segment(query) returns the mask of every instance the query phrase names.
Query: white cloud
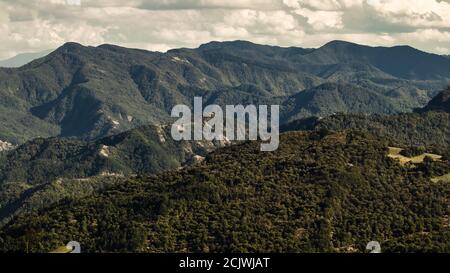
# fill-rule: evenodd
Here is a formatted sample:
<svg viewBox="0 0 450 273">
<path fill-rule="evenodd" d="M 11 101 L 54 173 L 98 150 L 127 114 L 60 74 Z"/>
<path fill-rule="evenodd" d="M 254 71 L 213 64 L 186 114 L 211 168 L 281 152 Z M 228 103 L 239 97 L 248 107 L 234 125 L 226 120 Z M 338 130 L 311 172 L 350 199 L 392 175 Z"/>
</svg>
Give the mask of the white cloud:
<svg viewBox="0 0 450 273">
<path fill-rule="evenodd" d="M 352 7 L 357 6 L 361 6 L 366 1 L 358 0 L 323 0 L 319 1 L 315 0 L 283 0 L 283 3 L 287 6 L 294 9 L 298 9 L 302 7 L 306 7 L 314 10 L 329 11 L 334 11 Z"/>
<path fill-rule="evenodd" d="M 81 0 L 66 0 L 66 4 L 70 5 L 81 6 Z"/>
<path fill-rule="evenodd" d="M 375 9 L 378 14 L 390 22 L 404 24 L 417 27 L 448 27 L 450 24 L 450 3 L 445 1 L 431 0 L 414 1 L 404 0 L 367 0 L 368 5 Z"/>
<path fill-rule="evenodd" d="M 232 0 L 55 0 L 0 0 L 0 34 L 3 38 L 0 44 L 0 59 L 6 58 L 18 53 L 37 51 L 54 48 L 67 41 L 73 41 L 91 45 L 110 43 L 153 50 L 165 50 L 176 47 L 193 47 L 212 40 L 229 40 L 242 39 L 260 43 L 288 46 L 317 47 L 331 40 L 339 39 L 372 45 L 382 45 L 409 44 L 425 50 L 441 53 L 450 47 L 450 35 L 448 31 L 450 24 L 450 1 L 428 0 L 413 1 L 405 0 Z"/>
<path fill-rule="evenodd" d="M 295 13 L 302 16 L 306 18 L 308 23 L 316 30 L 322 30 L 328 28 L 334 28 L 341 29 L 344 27 L 342 19 L 344 12 L 330 11 L 323 11 L 321 10 L 315 11 L 305 8 L 300 8 L 295 10 Z"/>
<path fill-rule="evenodd" d="M 420 41 L 424 42 L 428 41 L 441 42 L 449 42 L 450 44 L 450 32 L 442 31 L 435 29 L 421 29 L 411 33 L 404 33 L 397 36 L 400 38 L 402 38 L 402 40 L 409 41 Z"/>
</svg>

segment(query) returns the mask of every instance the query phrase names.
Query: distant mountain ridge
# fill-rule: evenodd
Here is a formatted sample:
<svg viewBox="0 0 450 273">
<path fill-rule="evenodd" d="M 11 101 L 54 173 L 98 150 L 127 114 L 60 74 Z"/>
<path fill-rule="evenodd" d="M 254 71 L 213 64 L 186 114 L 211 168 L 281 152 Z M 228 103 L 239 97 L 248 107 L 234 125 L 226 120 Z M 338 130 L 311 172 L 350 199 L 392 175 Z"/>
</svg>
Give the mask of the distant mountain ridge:
<svg viewBox="0 0 450 273">
<path fill-rule="evenodd" d="M 49 54 L 55 50 L 46 50 L 44 51 L 32 53 L 27 53 L 19 54 L 11 58 L 5 60 L 1 60 L 0 63 L 0 67 L 13 68 L 20 67 L 36 59 L 41 58 Z"/>
<path fill-rule="evenodd" d="M 36 137 L 62 136 L 90 140 L 119 133 L 146 124 L 160 124 L 169 120 L 169 114 L 173 106 L 179 104 L 191 105 L 194 96 L 203 96 L 205 104 L 281 104 L 282 120 L 287 121 L 310 116 L 325 116 L 335 112 L 368 113 L 388 113 L 409 112 L 424 105 L 450 81 L 450 59 L 438 55 L 426 53 L 409 47 L 398 47 L 388 48 L 363 46 L 340 41 L 333 41 L 317 49 L 287 48 L 259 45 L 244 41 L 212 42 L 195 49 L 175 49 L 164 53 L 124 48 L 112 45 L 102 45 L 98 47 L 87 47 L 74 43 L 68 43 L 46 56 L 17 69 L 0 69 L 0 126 L 5 129 L 0 132 L 0 140 L 17 144 Z"/>
</svg>

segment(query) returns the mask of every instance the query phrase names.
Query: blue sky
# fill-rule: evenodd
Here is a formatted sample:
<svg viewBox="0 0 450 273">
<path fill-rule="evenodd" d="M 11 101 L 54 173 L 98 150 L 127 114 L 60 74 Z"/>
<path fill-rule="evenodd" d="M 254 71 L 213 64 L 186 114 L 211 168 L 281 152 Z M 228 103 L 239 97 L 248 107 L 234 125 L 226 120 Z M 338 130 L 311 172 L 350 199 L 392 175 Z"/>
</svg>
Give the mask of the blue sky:
<svg viewBox="0 0 450 273">
<path fill-rule="evenodd" d="M 0 33 L 2 40 L 0 47 L 0 60 L 25 52 L 35 52 L 58 47 L 65 42 L 73 41 L 88 45 L 96 45 L 108 43 L 131 47 L 162 51 L 178 47 L 196 47 L 200 44 L 213 40 L 247 40 L 259 43 L 284 46 L 317 47 L 336 39 L 377 46 L 410 45 L 423 50 L 440 54 L 450 54 L 450 0 L 319 0 L 135 0 L 0 0 Z"/>
</svg>

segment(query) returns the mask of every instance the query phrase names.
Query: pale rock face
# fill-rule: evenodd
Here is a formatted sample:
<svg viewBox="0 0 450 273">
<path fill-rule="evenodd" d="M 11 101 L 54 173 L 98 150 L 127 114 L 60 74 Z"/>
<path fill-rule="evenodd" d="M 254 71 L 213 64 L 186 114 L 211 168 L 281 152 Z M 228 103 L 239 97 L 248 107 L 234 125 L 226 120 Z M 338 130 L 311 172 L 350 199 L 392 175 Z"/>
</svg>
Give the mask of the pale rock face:
<svg viewBox="0 0 450 273">
<path fill-rule="evenodd" d="M 105 145 L 103 145 L 99 153 L 101 156 L 105 157 L 109 157 L 109 147 Z"/>
<path fill-rule="evenodd" d="M 110 116 L 108 116 L 109 121 L 110 121 L 113 126 L 114 129 L 116 129 L 120 126 L 120 122 L 114 119 Z"/>
<path fill-rule="evenodd" d="M 15 148 L 16 147 L 12 144 L 11 143 L 0 140 L 0 152 L 5 151 L 11 150 Z"/>
<path fill-rule="evenodd" d="M 204 161 L 205 159 L 206 158 L 199 155 L 196 155 L 193 157 L 194 161 L 199 163 Z"/>
<path fill-rule="evenodd" d="M 102 171 L 104 172 L 100 173 L 100 176 L 105 177 L 124 177 L 124 175 L 119 173 L 115 173 L 107 171 Z"/>
<path fill-rule="evenodd" d="M 161 126 L 157 128 L 157 132 L 159 137 L 159 139 L 161 143 L 165 143 L 166 141 L 165 137 L 164 136 L 164 132 L 162 127 Z"/>
<path fill-rule="evenodd" d="M 183 58 L 177 57 L 179 56 L 176 56 L 172 57 L 172 62 L 183 64 L 189 64 L 191 63 L 187 60 Z"/>
</svg>

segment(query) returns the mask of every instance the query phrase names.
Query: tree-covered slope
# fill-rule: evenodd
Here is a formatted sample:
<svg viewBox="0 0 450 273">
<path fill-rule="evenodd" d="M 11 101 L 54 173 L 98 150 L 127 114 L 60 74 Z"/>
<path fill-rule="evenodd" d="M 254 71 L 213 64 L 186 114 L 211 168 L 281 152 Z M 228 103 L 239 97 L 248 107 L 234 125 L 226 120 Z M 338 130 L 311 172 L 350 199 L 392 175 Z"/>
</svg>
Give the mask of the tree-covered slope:
<svg viewBox="0 0 450 273">
<path fill-rule="evenodd" d="M 347 129 L 359 130 L 365 132 L 388 139 L 394 145 L 419 146 L 424 146 L 430 148 L 434 147 L 448 149 L 450 148 L 450 129 L 449 88 L 442 91 L 424 107 L 415 109 L 415 113 L 406 113 L 394 115 L 385 115 L 377 114 L 373 109 L 381 105 L 377 99 L 367 97 L 362 94 L 353 93 L 350 97 L 352 102 L 359 104 L 359 102 L 366 99 L 371 101 L 371 107 L 366 108 L 365 112 L 362 108 L 360 114 L 345 114 L 347 109 L 342 99 L 338 96 L 334 96 L 335 102 L 334 107 L 341 104 L 341 108 L 334 108 L 335 112 L 325 117 L 312 117 L 295 119 L 296 115 L 292 115 L 293 121 L 286 123 L 281 126 L 281 131 L 312 130 L 332 130 L 339 131 Z M 319 108 L 325 104 L 309 105 L 309 109 L 317 113 Z M 348 92 L 351 88 L 341 88 Z M 302 115 L 297 115 L 301 117 L 306 115 L 303 111 Z M 332 93 L 327 91 L 326 96 Z"/>
<path fill-rule="evenodd" d="M 450 113 L 450 87 L 447 88 L 447 89 L 441 92 L 428 103 L 423 109 L 419 109 L 418 112 L 439 111 L 443 112 Z"/>
<path fill-rule="evenodd" d="M 90 142 L 75 140 L 55 138 L 43 139 L 39 138 L 26 143 L 11 151 L 4 153 L 0 159 L 0 224 L 22 209 L 30 200 L 48 190 L 48 186 L 58 181 L 62 181 L 60 186 L 66 190 L 71 188 L 74 181 L 89 181 L 97 177 L 121 177 L 146 174 L 155 174 L 167 170 L 179 168 L 186 162 L 194 162 L 203 157 L 214 148 L 224 146 L 226 143 L 201 141 L 195 142 L 175 142 L 170 135 L 170 127 L 154 126 L 144 126 L 117 135 Z M 48 200 L 43 204 L 48 206 L 54 202 L 59 201 L 64 195 L 59 196 L 55 195 L 52 201 Z M 86 182 L 87 188 L 92 186 Z M 32 210 L 34 206 L 26 206 Z M 34 208 L 43 207 L 40 205 Z"/>
<path fill-rule="evenodd" d="M 288 99 L 283 105 L 284 116 L 289 120 L 294 120 L 301 117 L 320 116 L 328 116 L 337 113 L 380 113 L 391 114 L 406 111 L 406 107 L 402 108 L 399 104 L 396 104 L 395 100 L 375 90 L 361 87 L 354 84 L 340 83 L 328 83 L 306 90 L 295 95 Z"/>
<path fill-rule="evenodd" d="M 450 184 L 431 180 L 450 171 L 448 159 L 437 161 L 428 160 L 414 167 L 402 165 L 388 156 L 387 141 L 356 132 L 329 133 L 321 132 L 293 132 L 282 135 L 280 150 L 269 153 L 260 153 L 258 143 L 252 142 L 220 149 L 209 155 L 203 164 L 144 178 L 131 178 L 98 194 L 74 201 L 66 200 L 48 209 L 18 216 L 0 231 L 1 251 L 16 251 L 45 252 L 72 240 L 80 241 L 85 252 L 295 252 L 362 252 L 369 241 L 378 240 L 384 252 L 450 252 L 450 234 L 448 226 Z"/>
<path fill-rule="evenodd" d="M 367 132 L 377 136 L 385 138 L 390 141 L 393 145 L 412 146 L 424 146 L 432 149 L 434 147 L 448 149 L 450 146 L 450 115 L 446 113 L 431 112 L 420 114 L 414 113 L 394 115 L 377 115 L 355 114 L 337 114 L 324 118 L 313 118 L 300 119 L 284 125 L 281 129 L 283 131 L 309 130 L 339 130 L 352 129 Z"/>
</svg>

